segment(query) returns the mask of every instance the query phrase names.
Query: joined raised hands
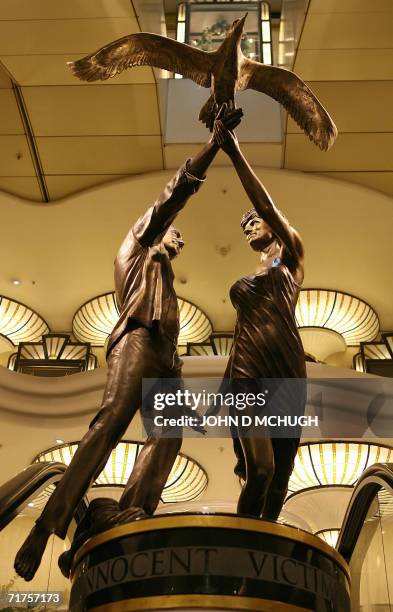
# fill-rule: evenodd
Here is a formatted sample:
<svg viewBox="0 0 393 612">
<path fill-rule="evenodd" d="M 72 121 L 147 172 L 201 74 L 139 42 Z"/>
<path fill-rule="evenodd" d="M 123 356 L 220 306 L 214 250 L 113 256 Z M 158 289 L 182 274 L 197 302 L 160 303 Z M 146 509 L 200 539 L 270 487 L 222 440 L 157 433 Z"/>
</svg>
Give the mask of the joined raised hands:
<svg viewBox="0 0 393 612">
<path fill-rule="evenodd" d="M 233 131 L 240 123 L 243 113 L 242 109 L 238 108 L 227 112 L 227 106 L 225 102 L 221 107 L 214 121 L 213 134 L 213 138 L 217 145 L 229 155 L 240 148 L 239 146 L 237 138 Z"/>
</svg>

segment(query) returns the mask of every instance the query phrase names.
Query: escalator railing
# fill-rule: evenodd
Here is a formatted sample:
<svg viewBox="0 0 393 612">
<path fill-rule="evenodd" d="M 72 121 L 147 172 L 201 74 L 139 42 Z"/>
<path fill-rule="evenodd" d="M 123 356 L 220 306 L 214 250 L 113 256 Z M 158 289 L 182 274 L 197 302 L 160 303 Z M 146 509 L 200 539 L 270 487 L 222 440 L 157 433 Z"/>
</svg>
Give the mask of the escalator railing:
<svg viewBox="0 0 393 612">
<path fill-rule="evenodd" d="M 16 573 L 14 569 L 14 559 L 17 551 L 25 540 L 33 525 L 37 514 L 50 496 L 66 470 L 67 466 L 59 462 L 42 462 L 32 464 L 5 483 L 0 487 L 0 609 L 8 600 L 6 594 L 31 590 L 37 593 L 60 593 L 63 601 L 59 610 L 68 610 L 69 591 L 68 580 L 63 576 L 58 566 L 58 558 L 69 546 L 76 526 L 81 520 L 87 508 L 85 499 L 78 505 L 65 542 L 55 536 L 51 536 L 38 570 L 32 582 L 26 583 Z M 27 509 L 28 504 L 32 507 Z"/>
<path fill-rule="evenodd" d="M 337 546 L 338 550 L 350 565 L 351 575 L 351 612 L 391 612 L 393 608 L 393 464 L 375 464 L 366 470 L 358 481 L 351 498 L 344 520 Z"/>
<path fill-rule="evenodd" d="M 30 465 L 0 487 L 0 530 L 7 526 L 27 505 L 30 501 L 36 497 L 39 493 L 50 485 L 58 482 L 65 471 L 67 466 L 59 462 L 41 462 Z M 77 522 L 84 513 L 86 509 L 86 503 L 83 501 L 78 507 L 75 517 Z"/>
<path fill-rule="evenodd" d="M 379 463 L 371 466 L 363 473 L 354 489 L 352 496 L 345 515 L 339 538 L 337 544 L 337 548 L 341 555 L 349 562 L 357 542 L 364 523 L 372 503 L 379 491 L 383 489 L 391 493 L 393 498 L 393 464 L 387 464 Z"/>
</svg>

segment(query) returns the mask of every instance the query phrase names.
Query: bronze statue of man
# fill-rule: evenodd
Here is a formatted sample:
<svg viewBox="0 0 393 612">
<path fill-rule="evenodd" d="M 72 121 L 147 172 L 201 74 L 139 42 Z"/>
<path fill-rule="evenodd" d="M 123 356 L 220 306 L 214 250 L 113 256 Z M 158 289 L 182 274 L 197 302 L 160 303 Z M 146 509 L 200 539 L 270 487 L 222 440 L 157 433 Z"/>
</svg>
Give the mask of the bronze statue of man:
<svg viewBox="0 0 393 612">
<path fill-rule="evenodd" d="M 255 274 L 241 278 L 231 287 L 230 296 L 237 313 L 237 320 L 232 351 L 225 375 L 237 392 L 244 391 L 258 392 L 258 381 L 264 379 L 267 387 L 284 388 L 280 379 L 297 379 L 290 382 L 295 393 L 289 393 L 279 405 L 281 415 L 303 415 L 305 406 L 305 385 L 306 371 L 304 351 L 295 321 L 295 309 L 304 274 L 304 254 L 302 241 L 299 235 L 273 203 L 267 191 L 245 159 L 235 135 L 220 120 L 216 120 L 213 133 L 216 141 L 229 156 L 249 199 L 254 207 L 244 215 L 241 225 L 249 246 L 260 255 L 260 262 Z M 238 503 L 238 512 L 272 520 L 277 520 L 283 505 L 299 442 L 300 428 L 296 428 L 291 438 L 273 436 L 268 431 L 265 436 L 253 437 L 240 431 L 234 431 L 234 446 L 238 461 L 235 472 L 245 482 Z"/>
<path fill-rule="evenodd" d="M 181 363 L 176 350 L 179 330 L 177 298 L 173 286 L 173 273 L 170 260 L 179 254 L 183 244 L 180 234 L 171 224 L 190 196 L 198 190 L 210 165 L 219 149 L 213 136 L 199 153 L 185 163 L 167 185 L 156 201 L 132 226 L 121 246 L 115 261 L 115 287 L 120 310 L 120 317 L 108 341 L 108 375 L 101 408 L 81 441 L 71 462 L 15 559 L 15 569 L 27 582 L 33 578 L 40 564 L 49 536 L 53 533 L 64 539 L 76 508 L 88 489 L 102 471 L 113 449 L 120 440 L 141 404 L 142 378 L 178 378 L 181 374 Z M 151 438 L 145 446 L 119 503 L 121 511 L 131 506 L 141 508 L 148 514 L 153 514 L 159 502 L 162 491 L 181 445 L 181 438 Z M 222 119 L 229 129 L 236 127 L 240 121 L 241 111 L 237 109 Z"/>
</svg>

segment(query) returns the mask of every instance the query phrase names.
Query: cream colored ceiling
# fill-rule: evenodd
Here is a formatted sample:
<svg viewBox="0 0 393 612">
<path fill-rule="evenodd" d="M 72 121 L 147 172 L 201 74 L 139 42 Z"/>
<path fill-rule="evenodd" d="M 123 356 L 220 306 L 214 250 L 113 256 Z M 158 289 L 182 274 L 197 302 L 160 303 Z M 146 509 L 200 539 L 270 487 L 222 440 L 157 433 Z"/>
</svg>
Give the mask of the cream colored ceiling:
<svg viewBox="0 0 393 612">
<path fill-rule="evenodd" d="M 122 240 L 132 223 L 155 199 L 171 176 L 170 170 L 128 178 L 73 195 L 57 204 L 38 207 L 0 193 L 0 216 L 2 223 L 0 293 L 27 304 L 41 315 L 53 331 L 70 330 L 73 313 L 85 302 L 94 296 L 113 290 L 113 261 Z M 314 175 L 275 169 L 257 169 L 258 176 L 264 181 L 274 200 L 302 236 L 306 249 L 306 273 L 304 286 L 336 289 L 358 296 L 370 304 L 379 314 L 382 330 L 393 329 L 391 255 L 391 238 L 393 231 L 392 198 L 363 187 Z M 216 331 L 233 329 L 235 314 L 228 296 L 230 285 L 240 277 L 254 272 L 259 258 L 246 244 L 239 225 L 242 214 L 250 204 L 235 173 L 230 168 L 214 167 L 209 171 L 206 183 L 190 200 L 176 222 L 183 233 L 186 244 L 184 250 L 174 264 L 176 276 L 175 287 L 178 295 L 198 305 L 210 318 Z M 19 278 L 23 283 L 18 286 L 12 285 L 11 278 Z"/>
<path fill-rule="evenodd" d="M 386 0 L 310 0 L 308 9 L 293 69 L 307 81 L 333 116 L 339 131 L 337 142 L 327 154 L 321 154 L 315 150 L 299 131 L 292 120 L 288 120 L 284 164 L 286 168 L 322 173 L 328 176 L 364 185 L 393 195 L 393 118 L 391 110 L 393 106 L 393 1 Z"/>
<path fill-rule="evenodd" d="M 162 169 L 163 164 L 158 103 L 155 78 L 150 68 L 140 68 L 126 72 L 115 80 L 97 84 L 84 84 L 73 77 L 66 65 L 66 61 L 76 59 L 121 36 L 141 30 L 131 0 L 71 0 L 64 2 L 49 0 L 2 0 L 0 11 L 0 60 L 4 66 L 0 73 L 0 189 L 34 200 L 42 199 L 18 106 L 7 71 L 20 89 L 34 136 L 45 184 L 51 201 L 67 194 L 129 174 L 139 173 Z"/>
</svg>

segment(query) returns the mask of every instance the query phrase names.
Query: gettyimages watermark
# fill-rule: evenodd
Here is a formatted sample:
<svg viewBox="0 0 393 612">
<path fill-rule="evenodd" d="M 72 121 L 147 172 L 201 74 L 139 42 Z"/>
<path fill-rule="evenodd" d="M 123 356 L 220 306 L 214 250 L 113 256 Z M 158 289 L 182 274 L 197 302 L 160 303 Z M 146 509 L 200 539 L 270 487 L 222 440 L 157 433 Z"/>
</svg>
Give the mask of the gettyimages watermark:
<svg viewBox="0 0 393 612">
<path fill-rule="evenodd" d="M 192 436 L 217 437 L 301 437 L 317 438 L 348 437 L 393 437 L 393 380 L 386 378 L 355 379 L 252 379 L 187 378 L 183 379 L 143 379 L 142 417 L 145 433 L 166 437 Z"/>
</svg>

